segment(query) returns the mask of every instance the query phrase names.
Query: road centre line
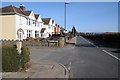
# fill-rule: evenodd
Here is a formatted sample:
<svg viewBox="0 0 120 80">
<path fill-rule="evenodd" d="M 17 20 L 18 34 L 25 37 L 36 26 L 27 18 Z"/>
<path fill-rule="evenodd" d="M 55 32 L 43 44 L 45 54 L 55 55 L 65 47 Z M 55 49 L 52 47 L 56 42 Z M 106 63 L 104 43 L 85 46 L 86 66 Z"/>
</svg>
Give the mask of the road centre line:
<svg viewBox="0 0 120 80">
<path fill-rule="evenodd" d="M 106 51 L 107 50 L 101 50 L 111 56 L 120 61 L 120 59 L 112 54 Z"/>
</svg>

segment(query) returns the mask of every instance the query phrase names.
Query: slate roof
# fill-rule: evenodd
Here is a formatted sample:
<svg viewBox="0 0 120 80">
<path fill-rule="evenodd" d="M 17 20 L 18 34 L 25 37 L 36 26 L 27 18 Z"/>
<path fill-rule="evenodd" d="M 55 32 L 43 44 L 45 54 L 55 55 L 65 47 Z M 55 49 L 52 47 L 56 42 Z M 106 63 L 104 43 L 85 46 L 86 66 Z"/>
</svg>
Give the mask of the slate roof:
<svg viewBox="0 0 120 80">
<path fill-rule="evenodd" d="M 39 15 L 40 14 L 35 14 L 35 18 L 38 19 Z"/>
<path fill-rule="evenodd" d="M 45 24 L 49 24 L 49 22 L 51 18 L 42 18 L 42 20 L 44 23 Z"/>
<path fill-rule="evenodd" d="M 23 11 L 23 14 L 27 16 L 29 16 L 32 11 Z"/>
<path fill-rule="evenodd" d="M 14 14 L 18 13 L 26 16 L 29 16 L 32 11 L 24 11 L 19 8 L 15 7 L 17 6 L 10 5 L 8 6 L 7 6 L 0 8 L 0 12 L 2 15 L 11 14 L 11 15 Z"/>
</svg>

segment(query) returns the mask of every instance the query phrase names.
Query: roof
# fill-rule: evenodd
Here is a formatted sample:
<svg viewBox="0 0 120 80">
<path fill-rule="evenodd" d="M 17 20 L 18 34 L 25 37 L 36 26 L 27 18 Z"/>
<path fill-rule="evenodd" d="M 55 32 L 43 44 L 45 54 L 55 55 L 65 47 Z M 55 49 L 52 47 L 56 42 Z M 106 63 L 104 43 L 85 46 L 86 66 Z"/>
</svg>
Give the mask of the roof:
<svg viewBox="0 0 120 80">
<path fill-rule="evenodd" d="M 51 18 L 42 18 L 42 20 L 44 23 L 45 24 L 49 24 L 49 22 Z"/>
<path fill-rule="evenodd" d="M 23 14 L 27 16 L 29 16 L 32 11 L 23 11 Z"/>
<path fill-rule="evenodd" d="M 35 18 L 38 19 L 39 15 L 40 14 L 35 14 Z"/>
<path fill-rule="evenodd" d="M 32 11 L 24 11 L 19 8 L 15 7 L 17 6 L 10 5 L 8 6 L 7 6 L 0 8 L 0 13 L 5 15 L 6 14 L 12 14 L 15 13 L 13 14 L 17 13 L 27 16 L 29 16 Z"/>
<path fill-rule="evenodd" d="M 42 28 L 40 33 L 44 33 L 44 32 L 46 28 Z"/>
</svg>

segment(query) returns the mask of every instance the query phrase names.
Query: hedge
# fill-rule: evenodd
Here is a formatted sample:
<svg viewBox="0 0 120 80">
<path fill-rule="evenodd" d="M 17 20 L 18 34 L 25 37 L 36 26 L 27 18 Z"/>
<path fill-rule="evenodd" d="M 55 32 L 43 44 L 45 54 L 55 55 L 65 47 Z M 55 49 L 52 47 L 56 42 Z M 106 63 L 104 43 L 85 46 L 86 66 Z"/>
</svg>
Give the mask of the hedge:
<svg viewBox="0 0 120 80">
<path fill-rule="evenodd" d="M 85 37 L 86 38 L 94 40 L 99 41 L 105 44 L 116 47 L 120 47 L 119 43 L 120 39 L 120 33 L 104 33 L 102 34 L 82 34 L 81 36 Z"/>
<path fill-rule="evenodd" d="M 17 49 L 12 45 L 8 44 L 6 45 L 2 45 L 2 72 L 15 72 L 19 70 L 19 58 L 17 57 L 19 57 Z"/>
<path fill-rule="evenodd" d="M 8 44 L 4 44 L 6 45 L 2 45 L 2 72 L 15 72 L 22 68 L 22 69 L 26 69 L 25 64 L 26 66 L 27 61 L 28 63 L 30 59 L 29 56 L 29 52 L 30 54 L 28 47 L 25 45 L 22 46 L 22 51 L 20 55 L 17 50 L 17 49 L 14 45 Z"/>
<path fill-rule="evenodd" d="M 28 61 L 29 63 L 30 57 L 29 58 L 30 53 L 29 48 L 25 45 L 23 45 L 21 50 L 22 50 L 21 54 L 20 55 L 20 64 L 21 68 L 25 69 L 27 67 L 26 64 Z"/>
</svg>

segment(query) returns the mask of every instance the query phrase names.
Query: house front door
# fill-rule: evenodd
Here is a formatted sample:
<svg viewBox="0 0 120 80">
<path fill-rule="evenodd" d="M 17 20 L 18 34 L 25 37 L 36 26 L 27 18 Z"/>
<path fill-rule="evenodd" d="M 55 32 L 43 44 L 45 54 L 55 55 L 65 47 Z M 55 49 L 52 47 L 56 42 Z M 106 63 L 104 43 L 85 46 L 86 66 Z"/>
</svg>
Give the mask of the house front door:
<svg viewBox="0 0 120 80">
<path fill-rule="evenodd" d="M 24 33 L 22 29 L 18 29 L 17 34 L 19 42 L 20 41 L 24 40 L 23 39 L 23 35 Z"/>
<path fill-rule="evenodd" d="M 23 33 L 22 32 L 18 32 L 18 39 L 20 42 L 23 38 Z"/>
</svg>

